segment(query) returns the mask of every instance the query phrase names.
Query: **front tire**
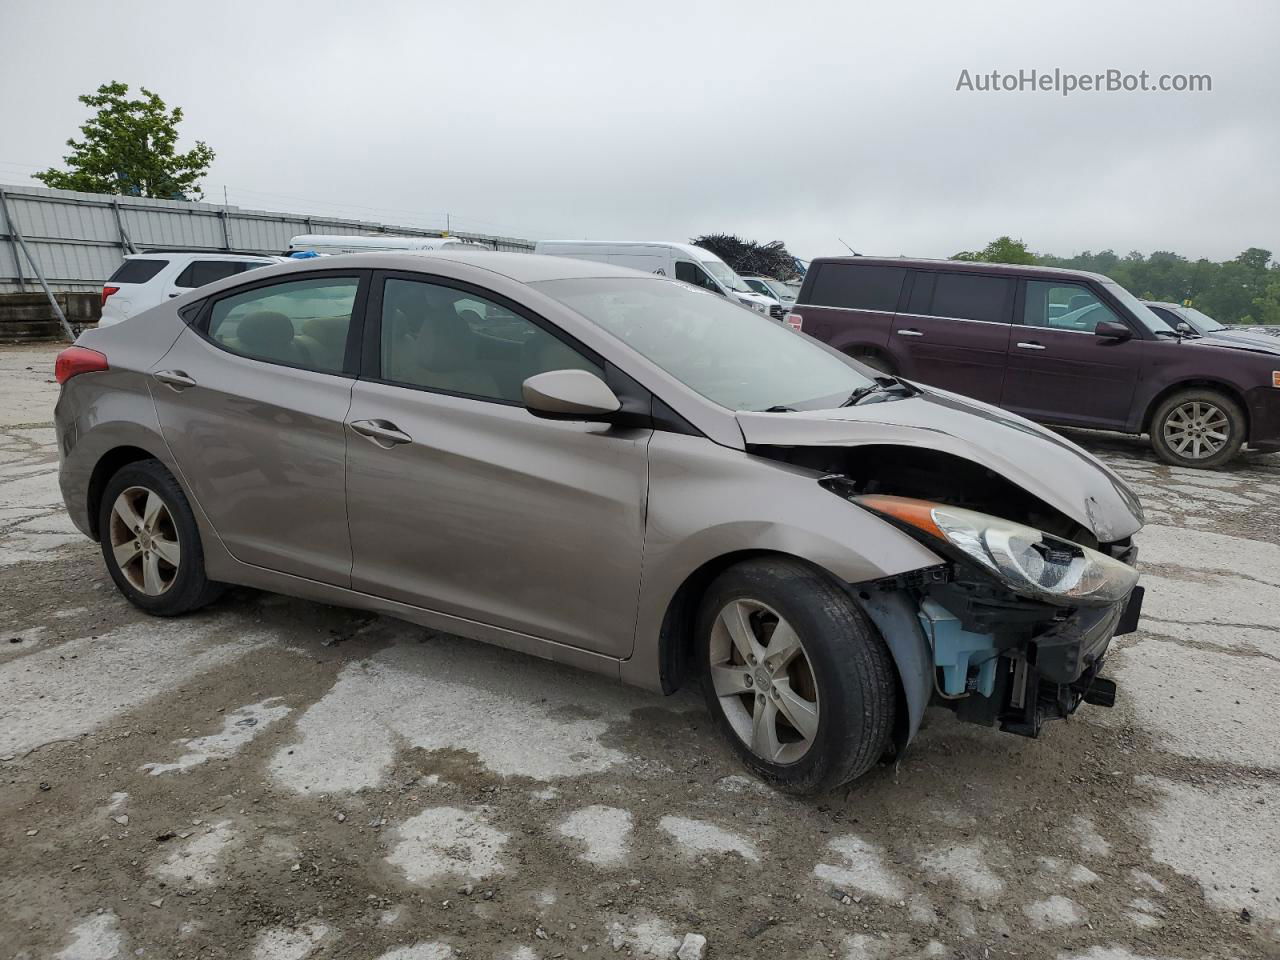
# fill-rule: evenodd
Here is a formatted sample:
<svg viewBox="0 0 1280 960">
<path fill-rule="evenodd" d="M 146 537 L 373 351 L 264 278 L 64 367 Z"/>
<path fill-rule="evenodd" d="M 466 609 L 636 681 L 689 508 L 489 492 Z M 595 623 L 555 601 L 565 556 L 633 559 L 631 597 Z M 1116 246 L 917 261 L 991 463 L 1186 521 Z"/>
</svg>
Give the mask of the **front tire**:
<svg viewBox="0 0 1280 960">
<path fill-rule="evenodd" d="M 864 774 L 888 750 L 897 706 L 898 687 L 892 660 L 884 642 L 851 597 L 823 574 L 798 561 L 780 558 L 746 561 L 727 570 L 713 582 L 702 601 L 696 633 L 707 705 L 721 730 L 745 765 L 756 775 L 783 792 L 806 796 L 832 788 Z"/>
<path fill-rule="evenodd" d="M 1153 449 L 1162 460 L 1172 465 L 1193 468 L 1217 469 L 1238 455 L 1246 439 L 1247 427 L 1245 416 L 1238 404 L 1220 392 L 1205 388 L 1193 388 L 1175 393 L 1162 402 L 1153 415 L 1150 430 Z"/>
<path fill-rule="evenodd" d="M 162 463 L 153 458 L 124 465 L 107 483 L 99 508 L 98 533 L 107 569 L 120 592 L 137 607 L 156 616 L 173 616 L 191 612 L 212 602 L 222 591 L 221 585 L 209 581 L 205 575 L 201 543 L 193 512 L 180 486 Z"/>
</svg>

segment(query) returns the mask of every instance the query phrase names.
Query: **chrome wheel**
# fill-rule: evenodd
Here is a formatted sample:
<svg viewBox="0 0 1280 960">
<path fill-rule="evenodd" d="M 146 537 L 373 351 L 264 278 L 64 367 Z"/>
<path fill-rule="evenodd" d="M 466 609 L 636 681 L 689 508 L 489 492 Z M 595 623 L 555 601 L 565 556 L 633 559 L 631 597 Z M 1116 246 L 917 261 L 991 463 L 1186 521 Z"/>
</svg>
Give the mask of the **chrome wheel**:
<svg viewBox="0 0 1280 960">
<path fill-rule="evenodd" d="M 173 518 L 159 495 L 145 487 L 133 486 L 122 491 L 116 499 L 111 510 L 109 536 L 112 553 L 119 570 L 132 587 L 148 596 L 160 596 L 171 588 L 178 575 L 181 558 L 181 547 Z"/>
<path fill-rule="evenodd" d="M 734 731 L 755 755 L 773 764 L 791 764 L 801 759 L 812 747 L 819 723 L 819 698 L 812 666 L 797 632 L 771 608 L 752 599 L 737 599 L 727 604 L 716 617 L 711 631 L 709 661 L 712 684 L 722 710 Z"/>
<path fill-rule="evenodd" d="M 1179 456 L 1191 460 L 1201 460 L 1210 458 L 1221 452 L 1229 441 L 1230 425 L 1226 413 L 1213 403 L 1207 401 L 1193 400 L 1179 405 L 1169 412 L 1162 429 L 1165 442 Z"/>
</svg>

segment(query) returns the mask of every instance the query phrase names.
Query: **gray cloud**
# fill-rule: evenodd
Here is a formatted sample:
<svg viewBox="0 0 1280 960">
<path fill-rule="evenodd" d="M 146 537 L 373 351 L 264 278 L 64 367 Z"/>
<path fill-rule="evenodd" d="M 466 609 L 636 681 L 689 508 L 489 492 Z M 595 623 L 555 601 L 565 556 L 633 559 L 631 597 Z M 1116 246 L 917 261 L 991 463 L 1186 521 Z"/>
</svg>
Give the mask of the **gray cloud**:
<svg viewBox="0 0 1280 960">
<path fill-rule="evenodd" d="M 36 167 L 59 162 L 63 142 L 84 116 L 74 97 L 111 78 L 148 86 L 187 111 L 183 130 L 219 151 L 205 188 L 209 199 L 267 208 L 306 209 L 435 226 L 450 213 L 456 228 L 542 237 L 683 238 L 725 229 L 763 240 L 781 238 L 803 257 L 842 252 L 837 236 L 866 252 L 944 256 L 1010 232 L 1042 251 L 1173 249 L 1191 256 L 1228 257 L 1251 245 L 1280 249 L 1280 191 L 1274 171 L 1280 151 L 1280 114 L 1275 108 L 1280 7 L 1272 3 L 983 4 L 699 3 L 648 5 L 495 2 L 234 4 L 48 3 L 9 0 L 2 13 L 10 55 L 1 60 L 0 182 L 19 182 Z M 1082 73 L 1107 70 L 1212 74 L 1211 93 L 956 93 L 959 73 L 1057 68 Z"/>
</svg>

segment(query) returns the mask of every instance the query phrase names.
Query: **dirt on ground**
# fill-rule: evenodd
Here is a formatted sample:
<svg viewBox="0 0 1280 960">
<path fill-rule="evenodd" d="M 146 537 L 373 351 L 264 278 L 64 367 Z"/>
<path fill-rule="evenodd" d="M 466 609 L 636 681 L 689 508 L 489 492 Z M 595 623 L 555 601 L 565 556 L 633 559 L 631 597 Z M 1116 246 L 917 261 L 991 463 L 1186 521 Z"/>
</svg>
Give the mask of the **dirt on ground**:
<svg viewBox="0 0 1280 960">
<path fill-rule="evenodd" d="M 1121 687 L 1115 710 L 1087 707 L 1033 741 L 966 724 L 938 710 L 905 754 L 846 788 L 809 801 L 782 797 L 746 775 L 716 731 L 697 692 L 660 697 L 547 662 L 363 613 L 237 588 L 197 615 L 162 621 L 137 612 L 116 593 L 94 545 L 69 526 L 57 490 L 49 348 L 0 349 L 0 872 L 0 958 L 377 958 L 397 960 L 673 957 L 744 958 L 1280 958 L 1280 457 L 1250 456 L 1217 473 L 1161 466 L 1138 439 L 1072 432 L 1130 480 L 1148 508 L 1148 527 L 1138 538 L 1148 593 L 1142 630 L 1116 642 L 1107 672 Z"/>
</svg>

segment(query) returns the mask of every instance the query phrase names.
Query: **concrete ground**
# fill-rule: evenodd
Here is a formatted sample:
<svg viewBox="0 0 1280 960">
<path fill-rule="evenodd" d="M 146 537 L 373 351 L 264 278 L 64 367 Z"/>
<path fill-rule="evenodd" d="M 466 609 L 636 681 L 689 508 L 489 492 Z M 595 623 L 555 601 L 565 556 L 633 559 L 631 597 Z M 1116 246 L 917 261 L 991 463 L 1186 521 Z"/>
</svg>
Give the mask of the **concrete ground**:
<svg viewBox="0 0 1280 960">
<path fill-rule="evenodd" d="M 142 616 L 115 593 L 95 548 L 66 521 L 57 491 L 50 347 L 0 349 L 0 957 L 443 960 L 447 958 L 673 957 L 688 933 L 706 936 L 708 958 L 1207 958 L 1280 957 L 1280 457 L 1253 457 L 1217 474 L 1164 467 L 1135 439 L 1075 434 L 1132 482 L 1150 511 L 1140 542 L 1148 601 L 1141 631 L 1118 642 L 1108 670 L 1121 687 L 1115 711 L 1086 707 L 1035 742 L 961 724 L 939 712 L 897 766 L 880 766 L 851 788 L 808 802 L 779 797 L 743 774 L 694 694 L 661 698 L 541 661 L 365 614 L 239 589 L 196 616 L 166 621 Z"/>
</svg>

